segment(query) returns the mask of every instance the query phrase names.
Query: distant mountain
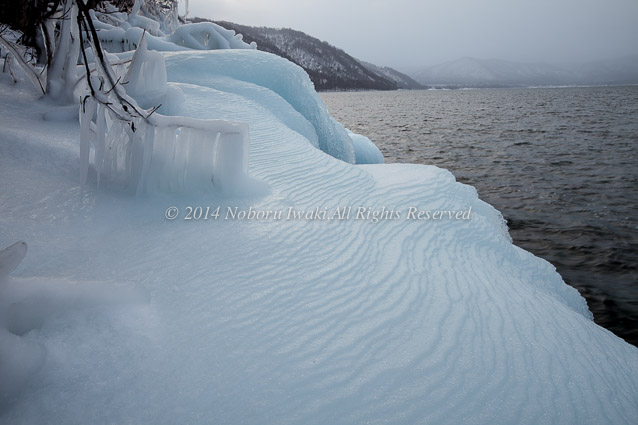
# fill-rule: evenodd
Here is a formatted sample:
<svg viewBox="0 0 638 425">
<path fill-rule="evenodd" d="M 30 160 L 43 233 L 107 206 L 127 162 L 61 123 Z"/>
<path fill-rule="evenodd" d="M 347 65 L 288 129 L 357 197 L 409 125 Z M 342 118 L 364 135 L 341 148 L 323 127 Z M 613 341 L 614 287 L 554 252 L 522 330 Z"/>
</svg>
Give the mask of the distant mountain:
<svg viewBox="0 0 638 425">
<path fill-rule="evenodd" d="M 342 50 L 299 31 L 288 29 L 279 29 L 263 27 L 255 27 L 220 21 L 216 24 L 241 34 L 246 42 L 256 42 L 258 50 L 269 52 L 285 58 L 297 64 L 306 70 L 314 84 L 316 89 L 321 91 L 334 90 L 395 90 L 400 87 L 395 80 L 364 65 Z M 194 18 L 193 22 L 205 21 L 204 19 Z"/>
<path fill-rule="evenodd" d="M 425 89 L 426 87 L 415 80 L 406 74 L 400 72 L 392 68 L 388 67 L 384 67 L 378 66 L 368 62 L 362 61 L 358 61 L 365 67 L 379 75 L 383 76 L 394 81 L 399 89 L 408 89 L 412 90 L 417 89 Z"/>
<path fill-rule="evenodd" d="M 559 67 L 543 64 L 526 64 L 494 59 L 487 60 L 466 57 L 461 59 L 444 63 L 427 68 L 414 75 L 415 79 L 421 83 L 434 86 L 517 86 L 565 84 L 570 80 L 570 74 Z"/>
<path fill-rule="evenodd" d="M 615 60 L 567 65 L 553 65 L 541 63 L 520 63 L 495 59 L 478 59 L 468 57 L 426 68 L 412 75 L 421 84 L 433 86 L 496 87 L 589 84 L 625 84 L 638 83 L 638 55 Z"/>
<path fill-rule="evenodd" d="M 611 60 L 591 62 L 571 65 L 570 68 L 578 81 L 591 84 L 638 84 L 638 55 L 632 55 Z"/>
<path fill-rule="evenodd" d="M 242 34 L 246 42 L 256 42 L 258 50 L 266 51 L 285 58 L 297 64 L 307 71 L 317 90 L 397 90 L 397 84 L 391 79 L 377 73 L 364 66 L 354 58 L 343 51 L 327 43 L 310 36 L 302 32 L 290 29 L 279 29 L 263 27 L 254 27 L 225 22 L 216 22 L 217 24 Z"/>
</svg>

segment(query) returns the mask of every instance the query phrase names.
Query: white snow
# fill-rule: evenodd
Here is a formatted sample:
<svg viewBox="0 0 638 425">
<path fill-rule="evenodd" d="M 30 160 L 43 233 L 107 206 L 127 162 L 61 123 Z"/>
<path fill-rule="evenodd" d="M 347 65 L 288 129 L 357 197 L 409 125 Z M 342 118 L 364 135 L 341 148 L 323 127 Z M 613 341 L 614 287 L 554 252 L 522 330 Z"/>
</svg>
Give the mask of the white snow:
<svg viewBox="0 0 638 425">
<path fill-rule="evenodd" d="M 638 420 L 638 350 L 594 323 L 583 298 L 563 281 L 550 264 L 513 245 L 499 211 L 478 199 L 475 189 L 456 182 L 451 173 L 430 165 L 353 165 L 356 151 L 346 130 L 332 119 L 301 70 L 282 59 L 251 50 L 165 52 L 168 81 L 185 94 L 181 114 L 192 119 L 231 120 L 250 126 L 249 172 L 270 186 L 270 192 L 247 197 L 223 197 L 215 192 L 176 194 L 153 192 L 137 198 L 114 186 L 80 188 L 79 124 L 41 119 L 56 105 L 36 100 L 38 94 L 26 84 L 11 85 L 9 77 L 0 74 L 0 249 L 26 239 L 30 250 L 18 266 L 21 250 L 0 257 L 11 276 L 0 276 L 0 422 L 10 424 L 184 424 L 188 423 L 391 424 L 635 424 Z M 469 221 L 444 215 L 426 220 L 406 217 L 412 211 L 471 212 Z M 196 207 L 220 212 L 218 217 L 194 219 Z M 169 221 L 164 214 L 173 206 L 180 210 L 177 218 Z M 282 212 L 282 218 L 264 218 L 267 212 Z M 228 215 L 235 209 L 246 212 L 245 217 Z M 249 220 L 248 211 L 265 213 Z"/>
</svg>

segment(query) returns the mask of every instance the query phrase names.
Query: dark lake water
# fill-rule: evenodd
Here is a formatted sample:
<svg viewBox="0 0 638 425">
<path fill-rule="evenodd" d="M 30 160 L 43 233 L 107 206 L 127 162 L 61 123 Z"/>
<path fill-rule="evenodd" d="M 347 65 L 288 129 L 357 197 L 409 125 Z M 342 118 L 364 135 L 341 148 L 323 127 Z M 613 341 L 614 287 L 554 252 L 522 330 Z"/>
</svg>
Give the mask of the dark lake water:
<svg viewBox="0 0 638 425">
<path fill-rule="evenodd" d="M 379 147 L 388 162 L 433 164 L 451 171 L 459 181 L 476 187 L 481 198 L 501 211 L 508 223 L 513 240 L 519 246 L 551 262 L 567 283 L 577 288 L 587 300 L 596 322 L 633 344 L 638 346 L 638 86 L 606 87 L 465 90 L 325 93 L 320 94 L 333 116 L 353 131 L 367 136 Z"/>
</svg>

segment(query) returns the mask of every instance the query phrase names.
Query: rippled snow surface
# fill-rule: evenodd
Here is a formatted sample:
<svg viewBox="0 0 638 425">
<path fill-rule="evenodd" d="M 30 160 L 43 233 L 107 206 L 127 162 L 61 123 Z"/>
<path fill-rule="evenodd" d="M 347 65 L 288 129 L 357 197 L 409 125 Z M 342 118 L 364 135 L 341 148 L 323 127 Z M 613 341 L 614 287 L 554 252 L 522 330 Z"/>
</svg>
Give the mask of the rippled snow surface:
<svg viewBox="0 0 638 425">
<path fill-rule="evenodd" d="M 347 126 L 371 138 L 382 150 L 388 162 L 405 162 L 437 165 L 452 171 L 458 180 L 476 186 L 481 197 L 504 214 L 515 243 L 554 264 L 567 283 L 577 288 L 585 296 L 597 322 L 638 346 L 638 86 L 600 87 L 441 91 L 416 91 L 321 94 L 333 115 Z"/>
</svg>

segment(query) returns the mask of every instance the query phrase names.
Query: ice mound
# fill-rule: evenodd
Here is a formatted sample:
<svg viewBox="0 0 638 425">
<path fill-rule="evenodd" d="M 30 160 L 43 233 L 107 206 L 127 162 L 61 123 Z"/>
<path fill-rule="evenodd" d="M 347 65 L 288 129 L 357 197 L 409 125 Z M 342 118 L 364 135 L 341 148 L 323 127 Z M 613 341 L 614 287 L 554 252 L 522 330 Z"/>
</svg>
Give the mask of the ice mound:
<svg viewBox="0 0 638 425">
<path fill-rule="evenodd" d="M 130 65 L 122 82 L 127 94 L 136 100 L 137 104 L 144 109 L 149 109 L 164 104 L 168 89 L 166 70 L 163 55 L 155 51 L 148 51 L 146 37 L 143 35 Z"/>
<path fill-rule="evenodd" d="M 192 49 L 201 50 L 230 49 L 256 49 L 255 43 L 248 44 L 244 42 L 241 34 L 235 34 L 233 30 L 228 30 L 216 24 L 208 22 L 203 22 L 199 23 L 192 23 L 180 26 L 176 30 L 170 37 L 169 40 L 177 45 Z"/>
<path fill-rule="evenodd" d="M 334 157 L 346 162 L 355 163 L 355 154 L 351 139 L 344 127 L 330 116 L 325 106 L 315 91 L 312 83 L 304 70 L 290 61 L 271 54 L 255 50 L 215 50 L 213 51 L 181 52 L 169 52 L 165 53 L 169 81 L 185 83 L 217 89 L 220 76 L 253 84 L 273 92 L 284 100 L 313 126 L 318 138 L 318 148 Z M 275 109 L 273 113 L 277 114 L 279 110 Z M 264 96 L 256 92 L 256 96 Z"/>
<path fill-rule="evenodd" d="M 105 4 L 106 13 L 96 13 L 91 11 L 101 44 L 108 52 L 123 52 L 135 50 L 138 42 L 145 32 L 150 49 L 164 51 L 199 49 L 203 50 L 218 49 L 256 49 L 256 45 L 245 43 L 241 35 L 210 22 L 178 24 L 175 22 L 171 23 L 174 28 L 162 30 L 160 22 L 139 14 L 139 4 L 135 5 L 136 9 L 130 14 L 120 12 L 111 5 Z"/>
<path fill-rule="evenodd" d="M 362 135 L 353 132 L 347 129 L 348 134 L 352 140 L 353 146 L 354 147 L 356 164 L 380 164 L 384 162 L 384 158 L 383 155 L 375 144 L 368 138 Z"/>
</svg>

